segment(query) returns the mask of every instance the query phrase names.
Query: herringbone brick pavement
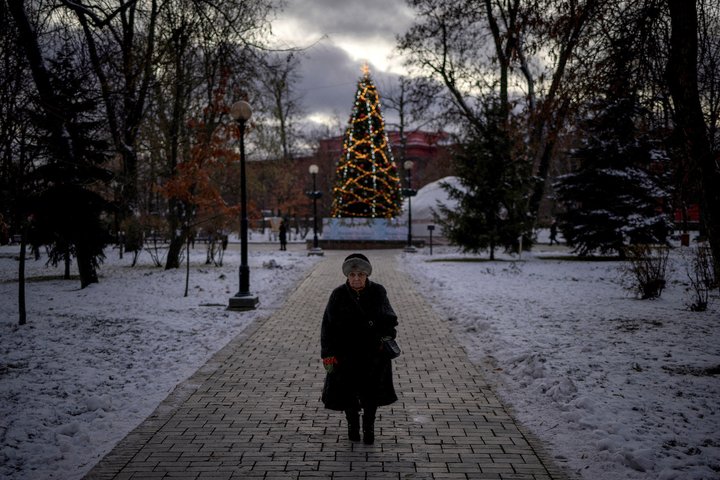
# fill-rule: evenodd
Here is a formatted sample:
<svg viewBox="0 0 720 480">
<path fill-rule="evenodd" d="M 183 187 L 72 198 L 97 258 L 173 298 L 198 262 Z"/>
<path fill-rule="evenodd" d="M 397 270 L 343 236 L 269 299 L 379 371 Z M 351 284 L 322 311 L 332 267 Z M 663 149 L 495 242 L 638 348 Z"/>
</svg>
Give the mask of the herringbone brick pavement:
<svg viewBox="0 0 720 480">
<path fill-rule="evenodd" d="M 326 255 L 279 309 L 233 340 L 185 383 L 179 386 L 146 421 L 131 433 L 88 473 L 87 479 L 416 479 L 566 479 L 565 474 L 553 465 L 534 440 L 517 425 L 449 331 L 407 277 L 396 269 L 397 251 L 366 251 L 374 267 L 372 279 L 385 285 L 400 322 L 398 339 L 404 354 L 393 362 L 399 402 L 378 410 L 375 445 L 348 442 L 343 413 L 325 410 L 319 399 L 325 373 L 319 357 L 319 328 L 323 309 L 332 289 L 344 281 L 340 268 L 343 258 L 350 252 L 326 251 Z"/>
</svg>

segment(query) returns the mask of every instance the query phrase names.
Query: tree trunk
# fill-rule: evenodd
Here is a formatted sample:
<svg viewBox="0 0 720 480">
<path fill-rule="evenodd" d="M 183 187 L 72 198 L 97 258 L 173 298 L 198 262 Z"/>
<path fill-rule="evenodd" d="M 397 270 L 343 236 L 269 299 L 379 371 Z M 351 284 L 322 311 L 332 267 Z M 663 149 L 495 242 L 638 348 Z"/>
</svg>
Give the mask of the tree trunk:
<svg viewBox="0 0 720 480">
<path fill-rule="evenodd" d="M 87 251 L 85 246 L 78 244 L 76 247 L 77 262 L 81 285 L 82 290 L 91 284 L 99 282 L 97 272 L 93 263 L 93 255 Z"/>
<path fill-rule="evenodd" d="M 26 236 L 23 231 L 21 238 L 18 279 L 18 296 L 19 324 L 21 326 L 26 324 L 25 278 L 25 267 L 26 245 Z"/>
<path fill-rule="evenodd" d="M 165 268 L 166 270 L 178 268 L 180 267 L 180 254 L 184 246 L 184 235 L 180 234 L 172 237 L 169 244 L 168 251 Z"/>
<path fill-rule="evenodd" d="M 679 132 L 688 160 L 701 174 L 701 210 L 702 222 L 707 234 L 714 261 L 715 278 L 720 278 L 720 187 L 720 165 L 711 148 L 700 102 L 697 79 L 698 36 L 696 0 L 668 0 L 671 22 L 670 53 L 667 68 L 667 81 L 675 109 L 675 127 Z"/>
<path fill-rule="evenodd" d="M 123 168 L 121 179 L 122 185 L 122 194 L 120 198 L 120 211 L 123 218 L 127 218 L 138 210 L 138 188 L 137 184 L 138 172 L 138 162 L 137 153 L 133 150 L 125 150 L 122 152 Z"/>
<path fill-rule="evenodd" d="M 185 284 L 184 297 L 187 297 L 189 293 L 189 287 L 190 265 L 190 237 L 188 234 L 187 238 L 186 247 L 187 256 L 186 261 L 186 273 Z"/>
<path fill-rule="evenodd" d="M 71 276 L 70 274 L 71 260 L 71 256 L 69 251 L 66 251 L 63 256 L 64 258 L 64 274 L 63 278 L 66 280 L 69 280 Z"/>
<path fill-rule="evenodd" d="M 180 254 L 182 250 L 186 236 L 185 230 L 181 226 L 182 224 L 180 219 L 181 215 L 181 210 L 184 210 L 185 205 L 180 201 L 171 197 L 169 200 L 169 212 L 167 218 L 169 226 L 169 233 L 170 237 L 165 266 L 165 270 L 180 268 Z"/>
</svg>

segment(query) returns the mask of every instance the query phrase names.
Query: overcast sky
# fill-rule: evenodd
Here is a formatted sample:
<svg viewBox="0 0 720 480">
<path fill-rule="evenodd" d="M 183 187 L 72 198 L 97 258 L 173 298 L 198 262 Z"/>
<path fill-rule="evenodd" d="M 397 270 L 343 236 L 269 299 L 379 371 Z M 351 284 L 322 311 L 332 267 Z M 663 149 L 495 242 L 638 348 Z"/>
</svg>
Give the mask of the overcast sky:
<svg viewBox="0 0 720 480">
<path fill-rule="evenodd" d="M 402 34 L 412 25 L 413 13 L 403 0 L 289 0 L 286 8 L 273 23 L 273 32 L 278 38 L 278 46 L 302 48 L 309 47 L 302 58 L 301 74 L 303 78 L 298 89 L 308 116 L 312 119 L 327 121 L 337 117 L 344 128 L 353 103 L 357 82 L 362 75 L 361 67 L 366 60 L 382 97 L 384 89 L 389 88 L 398 74 L 403 73 L 402 61 L 394 51 L 396 35 Z"/>
</svg>

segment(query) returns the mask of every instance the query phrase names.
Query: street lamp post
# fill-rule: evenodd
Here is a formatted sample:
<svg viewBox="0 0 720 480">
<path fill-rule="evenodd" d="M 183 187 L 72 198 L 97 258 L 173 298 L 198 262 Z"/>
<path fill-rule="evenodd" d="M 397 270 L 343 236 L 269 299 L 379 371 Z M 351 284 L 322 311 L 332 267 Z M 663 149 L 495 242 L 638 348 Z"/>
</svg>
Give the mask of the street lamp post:
<svg viewBox="0 0 720 480">
<path fill-rule="evenodd" d="M 411 201 L 412 197 L 416 195 L 416 191 L 412 189 L 411 176 L 412 169 L 414 165 L 412 161 L 408 160 L 403 163 L 406 174 L 407 188 L 403 189 L 403 194 L 408 198 L 408 225 L 407 244 L 404 250 L 406 252 L 412 253 L 416 252 L 416 248 L 412 245 L 412 206 Z"/>
<path fill-rule="evenodd" d="M 322 192 L 318 191 L 316 187 L 316 178 L 319 171 L 319 167 L 313 163 L 309 168 L 309 172 L 312 178 L 312 191 L 306 193 L 313 201 L 313 247 L 309 250 L 308 255 L 317 255 L 321 256 L 325 254 L 319 246 L 317 231 L 317 200 L 322 196 Z"/>
<path fill-rule="evenodd" d="M 239 291 L 229 301 L 228 310 L 248 310 L 255 309 L 259 301 L 258 297 L 250 293 L 249 282 L 249 271 L 247 250 L 248 234 L 247 201 L 245 164 L 245 151 L 244 140 L 246 123 L 250 118 L 252 114 L 252 110 L 248 102 L 244 101 L 238 101 L 231 106 L 230 115 L 238 124 L 240 132 L 239 138 L 240 156 L 241 206 L 240 218 L 241 262 L 239 269 Z"/>
<path fill-rule="evenodd" d="M 429 243 L 430 255 L 432 255 L 433 251 L 433 232 L 435 228 L 435 226 L 433 225 L 429 225 L 428 224 L 427 229 L 429 233 Z"/>
</svg>

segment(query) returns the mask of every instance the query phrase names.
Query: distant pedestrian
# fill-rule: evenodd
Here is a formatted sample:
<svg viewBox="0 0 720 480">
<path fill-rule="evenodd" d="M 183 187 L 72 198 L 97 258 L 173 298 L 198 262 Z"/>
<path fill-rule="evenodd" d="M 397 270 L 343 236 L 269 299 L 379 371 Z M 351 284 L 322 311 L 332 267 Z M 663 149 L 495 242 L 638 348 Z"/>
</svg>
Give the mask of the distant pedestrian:
<svg viewBox="0 0 720 480">
<path fill-rule="evenodd" d="M 322 400 L 326 408 L 344 412 L 348 423 L 348 436 L 351 441 L 360 441 L 360 410 L 362 409 L 363 443 L 374 444 L 374 425 L 377 407 L 392 404 L 397 400 L 393 382 L 391 360 L 382 349 L 383 339 L 396 337 L 397 317 L 388 299 L 386 290 L 382 285 L 368 280 L 373 269 L 367 257 L 358 253 L 347 256 L 342 265 L 342 269 L 347 281 L 332 291 L 323 316 L 321 328 L 321 356 L 327 373 L 322 394 Z"/>
<path fill-rule="evenodd" d="M 284 220 L 281 220 L 279 227 L 279 231 L 280 249 L 281 251 L 285 251 L 287 248 L 287 228 Z"/>
<path fill-rule="evenodd" d="M 550 230 L 549 245 L 553 245 L 553 243 L 555 243 L 559 245 L 560 243 L 557 239 L 557 229 L 558 227 L 557 220 L 553 218 L 552 222 L 550 226 Z"/>
</svg>

